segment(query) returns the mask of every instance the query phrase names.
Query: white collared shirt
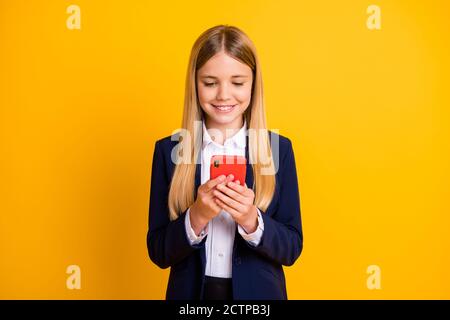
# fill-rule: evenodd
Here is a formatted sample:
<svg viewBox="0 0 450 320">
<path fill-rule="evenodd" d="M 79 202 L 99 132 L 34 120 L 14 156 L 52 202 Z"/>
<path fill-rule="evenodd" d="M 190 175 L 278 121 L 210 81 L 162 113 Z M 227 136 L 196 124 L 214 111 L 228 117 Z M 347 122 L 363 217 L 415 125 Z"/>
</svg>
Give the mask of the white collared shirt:
<svg viewBox="0 0 450 320">
<path fill-rule="evenodd" d="M 187 235 L 191 245 L 200 243 L 204 237 L 208 235 L 205 245 L 206 253 L 206 264 L 205 275 L 215 277 L 228 278 L 232 278 L 232 256 L 236 227 L 236 223 L 228 212 L 222 210 L 216 217 L 212 218 L 198 237 L 190 225 L 190 209 L 188 209 L 185 219 L 185 224 Z M 203 139 L 201 157 L 201 185 L 210 180 L 210 160 L 212 155 L 240 155 L 245 156 L 246 142 L 246 135 L 247 125 L 245 120 L 244 125 L 236 134 L 224 141 L 224 145 L 220 145 L 212 140 L 203 121 Z M 238 231 L 243 238 L 253 246 L 257 246 L 261 239 L 264 229 L 264 225 L 261 213 L 258 208 L 258 226 L 255 232 L 249 234 L 238 224 Z"/>
</svg>

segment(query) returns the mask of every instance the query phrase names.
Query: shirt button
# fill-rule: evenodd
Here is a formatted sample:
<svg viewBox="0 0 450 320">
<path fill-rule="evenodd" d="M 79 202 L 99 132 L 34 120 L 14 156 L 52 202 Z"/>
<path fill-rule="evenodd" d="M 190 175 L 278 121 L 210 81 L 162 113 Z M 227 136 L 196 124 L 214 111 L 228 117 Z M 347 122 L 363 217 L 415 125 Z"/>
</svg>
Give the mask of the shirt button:
<svg viewBox="0 0 450 320">
<path fill-rule="evenodd" d="M 218 255 L 219 257 L 223 257 L 223 253 L 219 253 Z"/>
</svg>

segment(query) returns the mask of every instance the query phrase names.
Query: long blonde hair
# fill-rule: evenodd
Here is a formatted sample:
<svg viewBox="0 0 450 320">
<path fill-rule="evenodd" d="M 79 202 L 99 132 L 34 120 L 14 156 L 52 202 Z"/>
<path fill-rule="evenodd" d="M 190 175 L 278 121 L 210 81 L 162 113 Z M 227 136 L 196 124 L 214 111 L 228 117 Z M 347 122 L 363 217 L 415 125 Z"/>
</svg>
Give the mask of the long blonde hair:
<svg viewBox="0 0 450 320">
<path fill-rule="evenodd" d="M 197 95 L 196 75 L 198 70 L 212 57 L 223 49 L 227 54 L 250 67 L 253 72 L 252 95 L 250 104 L 244 115 L 249 130 L 256 134 L 249 134 L 248 149 L 255 184 L 251 186 L 255 193 L 255 205 L 265 212 L 272 199 L 275 189 L 275 174 L 262 174 L 263 163 L 256 161 L 259 152 L 260 158 L 268 159 L 273 164 L 272 151 L 268 135 L 264 105 L 263 87 L 261 70 L 254 45 L 247 35 L 237 27 L 225 25 L 218 25 L 207 30 L 201 34 L 194 44 L 191 51 L 186 78 L 185 97 L 182 124 L 184 131 L 195 134 L 190 135 L 190 159 L 187 163 L 180 162 L 176 165 L 171 182 L 168 200 L 170 215 L 170 220 L 174 220 L 195 202 L 194 196 L 196 164 L 201 148 L 202 126 L 194 126 L 194 122 L 203 120 L 203 111 L 200 106 Z"/>
</svg>

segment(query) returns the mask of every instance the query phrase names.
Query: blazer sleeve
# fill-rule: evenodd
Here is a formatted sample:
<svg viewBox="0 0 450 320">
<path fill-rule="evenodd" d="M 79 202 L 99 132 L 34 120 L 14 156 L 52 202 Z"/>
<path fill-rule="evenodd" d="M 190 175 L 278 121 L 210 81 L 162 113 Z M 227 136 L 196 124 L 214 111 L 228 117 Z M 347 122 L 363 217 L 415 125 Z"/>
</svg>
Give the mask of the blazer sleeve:
<svg viewBox="0 0 450 320">
<path fill-rule="evenodd" d="M 279 205 L 274 214 L 269 216 L 262 211 L 262 215 L 264 223 L 264 230 L 261 241 L 258 246 L 247 245 L 262 255 L 280 264 L 288 266 L 292 265 L 301 254 L 303 247 L 303 237 L 301 221 L 300 202 L 296 169 L 295 159 L 291 142 L 288 139 L 287 150 L 283 158 L 280 174 L 280 194 Z"/>
<path fill-rule="evenodd" d="M 168 167 L 166 161 L 170 161 L 170 151 L 166 158 L 162 150 L 161 141 L 157 141 L 155 145 L 152 168 L 149 213 L 149 227 L 147 235 L 147 246 L 150 259 L 161 268 L 165 268 L 173 266 L 203 246 L 206 239 L 198 244 L 191 245 L 187 237 L 185 227 L 185 217 L 187 210 L 184 211 L 176 220 L 170 221 L 169 217 L 168 198 L 170 183 L 166 168 Z"/>
</svg>

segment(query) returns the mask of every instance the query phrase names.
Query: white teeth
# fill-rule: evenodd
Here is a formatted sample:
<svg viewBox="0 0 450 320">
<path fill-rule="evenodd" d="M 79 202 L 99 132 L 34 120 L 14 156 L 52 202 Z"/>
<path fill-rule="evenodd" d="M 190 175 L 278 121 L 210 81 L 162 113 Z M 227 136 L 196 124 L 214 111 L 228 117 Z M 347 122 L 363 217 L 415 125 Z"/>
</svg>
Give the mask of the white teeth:
<svg viewBox="0 0 450 320">
<path fill-rule="evenodd" d="M 214 106 L 218 109 L 222 111 L 227 111 L 231 110 L 234 106 L 235 105 L 229 105 L 225 106 Z"/>
</svg>

